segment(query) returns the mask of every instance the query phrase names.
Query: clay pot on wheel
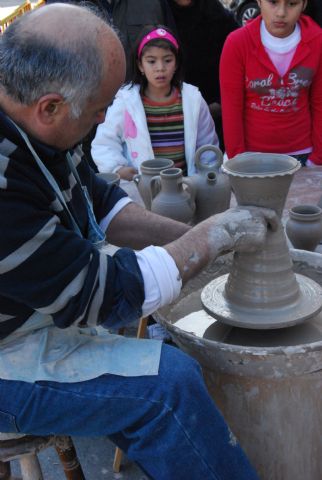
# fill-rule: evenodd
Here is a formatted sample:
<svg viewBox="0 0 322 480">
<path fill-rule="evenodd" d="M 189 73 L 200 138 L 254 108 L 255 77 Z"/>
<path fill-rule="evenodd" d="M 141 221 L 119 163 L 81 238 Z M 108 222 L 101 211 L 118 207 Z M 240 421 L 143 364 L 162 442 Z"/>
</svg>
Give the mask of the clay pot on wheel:
<svg viewBox="0 0 322 480">
<path fill-rule="evenodd" d="M 187 223 L 191 222 L 195 212 L 194 189 L 189 179 L 183 177 L 181 168 L 170 168 L 160 172 L 160 175 L 152 178 L 150 184 L 152 200 L 151 207 L 151 211 L 160 215 L 168 217 L 181 222 Z"/>
<path fill-rule="evenodd" d="M 286 223 L 286 233 L 294 248 L 311 251 L 314 251 L 322 238 L 322 209 L 315 205 L 298 205 L 293 207 L 289 211 L 289 218 Z"/>
</svg>

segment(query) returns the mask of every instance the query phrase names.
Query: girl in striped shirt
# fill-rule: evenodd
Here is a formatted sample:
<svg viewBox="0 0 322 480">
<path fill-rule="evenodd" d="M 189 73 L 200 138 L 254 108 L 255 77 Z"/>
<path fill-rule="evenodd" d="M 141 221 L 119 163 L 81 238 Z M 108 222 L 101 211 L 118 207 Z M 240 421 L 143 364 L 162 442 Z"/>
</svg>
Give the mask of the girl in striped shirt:
<svg viewBox="0 0 322 480">
<path fill-rule="evenodd" d="M 178 41 L 174 35 L 164 26 L 145 27 L 134 48 L 132 67 L 132 80 L 119 90 L 113 103 L 107 111 L 105 122 L 99 126 L 92 144 L 92 156 L 100 172 L 118 172 L 122 179 L 131 180 L 140 169 L 142 161 L 160 157 L 172 159 L 176 167 L 182 168 L 184 175 L 191 175 L 195 173 L 194 155 L 197 148 L 206 144 L 218 145 L 218 139 L 213 121 L 206 103 L 197 87 L 182 82 L 182 56 Z M 212 153 L 208 152 L 203 159 L 206 164 L 215 160 Z"/>
</svg>

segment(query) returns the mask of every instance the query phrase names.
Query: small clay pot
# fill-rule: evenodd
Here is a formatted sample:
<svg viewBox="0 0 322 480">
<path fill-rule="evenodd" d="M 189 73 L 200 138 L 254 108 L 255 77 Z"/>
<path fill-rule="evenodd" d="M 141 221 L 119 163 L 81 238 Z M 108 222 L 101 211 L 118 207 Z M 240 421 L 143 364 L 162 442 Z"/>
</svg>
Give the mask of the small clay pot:
<svg viewBox="0 0 322 480">
<path fill-rule="evenodd" d="M 289 211 L 289 218 L 286 223 L 286 233 L 294 248 L 311 251 L 314 251 L 322 238 L 322 209 L 316 205 L 298 205 L 293 207 Z"/>
<path fill-rule="evenodd" d="M 106 172 L 102 173 L 97 173 L 96 175 L 101 178 L 105 180 L 108 184 L 114 184 L 119 185 L 120 183 L 120 176 L 118 173 L 114 172 Z"/>
</svg>

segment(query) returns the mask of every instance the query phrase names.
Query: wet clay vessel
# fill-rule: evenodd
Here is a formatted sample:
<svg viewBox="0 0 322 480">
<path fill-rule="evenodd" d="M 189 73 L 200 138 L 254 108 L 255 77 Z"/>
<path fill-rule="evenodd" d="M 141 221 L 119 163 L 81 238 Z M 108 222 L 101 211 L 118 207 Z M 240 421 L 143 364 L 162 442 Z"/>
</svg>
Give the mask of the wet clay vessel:
<svg viewBox="0 0 322 480">
<path fill-rule="evenodd" d="M 229 208 L 231 197 L 231 188 L 228 176 L 221 172 L 221 166 L 223 162 L 223 155 L 220 149 L 212 145 L 206 145 L 201 147 L 196 151 L 195 158 L 195 162 L 198 173 L 190 177 L 196 193 L 195 199 L 196 205 L 196 210 L 194 219 L 194 223 L 198 223 L 211 215 L 222 212 Z M 213 165 L 204 164 L 201 160 L 202 154 L 210 150 L 216 154 L 216 161 Z"/>
<path fill-rule="evenodd" d="M 314 251 L 322 238 L 322 209 L 315 205 L 299 205 L 292 207 L 289 211 L 289 218 L 286 223 L 285 227 L 287 235 L 291 242 L 294 248 L 306 250 L 310 251 Z"/>
<path fill-rule="evenodd" d="M 158 214 L 186 223 L 191 222 L 195 212 L 194 190 L 191 184 L 187 179 L 183 178 L 182 171 L 180 168 L 170 168 L 160 172 L 160 175 L 152 178 L 150 184 L 152 201 L 151 206 L 151 211 Z"/>
<path fill-rule="evenodd" d="M 141 173 L 137 174 L 133 177 L 133 180 L 147 209 L 150 210 L 151 208 L 151 197 L 150 182 L 152 178 L 157 175 L 163 170 L 171 167 L 175 164 L 172 160 L 164 158 L 160 158 L 156 159 L 147 160 L 142 162 L 140 167 Z"/>
<path fill-rule="evenodd" d="M 302 275 L 293 273 L 292 264 L 283 227 L 281 223 L 276 231 L 268 230 L 265 244 L 261 249 L 251 253 L 235 253 L 231 272 L 212 281 L 202 290 L 201 299 L 205 310 L 221 322 L 245 328 L 266 329 L 288 327 L 302 322 L 316 315 L 322 308 L 322 289 L 317 283 Z M 300 167 L 299 161 L 286 155 L 253 153 L 246 153 L 231 159 L 222 167 L 229 177 L 238 205 L 252 205 L 271 208 L 281 217 L 287 194 L 294 174 Z"/>
</svg>

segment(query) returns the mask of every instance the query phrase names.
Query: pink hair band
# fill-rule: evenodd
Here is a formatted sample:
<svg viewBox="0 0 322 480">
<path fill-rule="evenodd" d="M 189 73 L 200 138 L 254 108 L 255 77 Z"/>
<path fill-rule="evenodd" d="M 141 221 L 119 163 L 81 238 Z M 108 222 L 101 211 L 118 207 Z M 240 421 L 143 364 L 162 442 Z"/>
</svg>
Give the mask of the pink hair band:
<svg viewBox="0 0 322 480">
<path fill-rule="evenodd" d="M 180 48 L 177 41 L 173 35 L 164 29 L 163 28 L 159 28 L 152 31 L 145 36 L 144 36 L 139 45 L 138 50 L 138 57 L 140 57 L 142 51 L 145 45 L 152 40 L 157 39 L 163 39 L 169 41 L 176 49 Z"/>
</svg>

